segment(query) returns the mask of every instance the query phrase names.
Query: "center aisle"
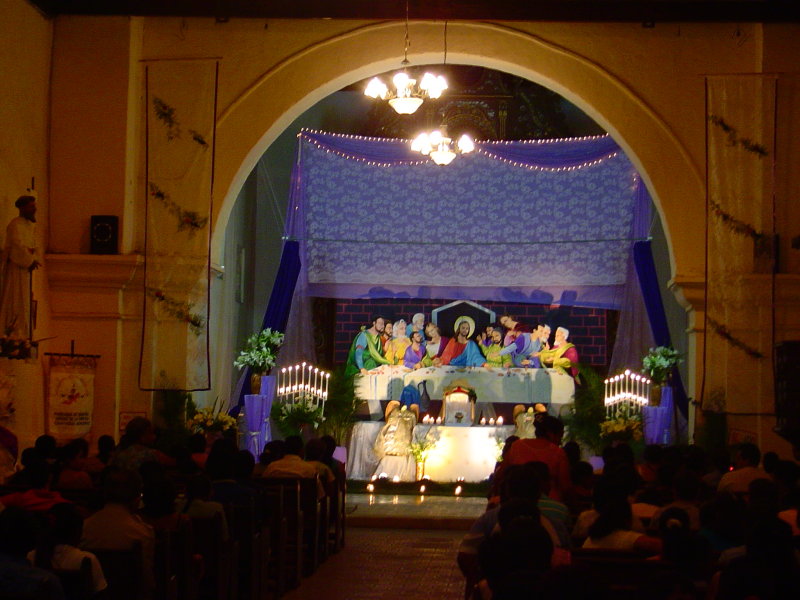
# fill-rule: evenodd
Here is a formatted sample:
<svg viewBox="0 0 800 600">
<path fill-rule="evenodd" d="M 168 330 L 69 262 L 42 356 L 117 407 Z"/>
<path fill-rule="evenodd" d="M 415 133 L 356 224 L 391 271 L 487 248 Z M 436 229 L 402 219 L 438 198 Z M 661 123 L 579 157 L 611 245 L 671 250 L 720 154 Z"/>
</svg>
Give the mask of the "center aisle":
<svg viewBox="0 0 800 600">
<path fill-rule="evenodd" d="M 398 600 L 459 600 L 463 599 L 464 579 L 456 564 L 456 552 L 465 531 L 358 528 L 352 527 L 347 530 L 346 546 L 338 553 L 329 557 L 311 577 L 303 579 L 299 587 L 282 597 L 286 600 Z"/>
</svg>

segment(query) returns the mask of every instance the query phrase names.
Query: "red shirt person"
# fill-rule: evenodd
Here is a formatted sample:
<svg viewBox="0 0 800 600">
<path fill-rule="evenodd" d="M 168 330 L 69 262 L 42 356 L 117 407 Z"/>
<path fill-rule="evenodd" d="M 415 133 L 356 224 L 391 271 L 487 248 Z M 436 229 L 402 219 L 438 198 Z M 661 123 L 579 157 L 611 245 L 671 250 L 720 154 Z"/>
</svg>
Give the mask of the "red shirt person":
<svg viewBox="0 0 800 600">
<path fill-rule="evenodd" d="M 536 461 L 544 463 L 548 466 L 551 478 L 551 485 L 549 495 L 552 499 L 561 501 L 565 493 L 571 486 L 569 462 L 568 457 L 560 445 L 564 429 L 563 424 L 558 418 L 548 415 L 535 424 L 536 439 L 519 439 L 512 446 L 509 453 L 508 460 L 510 465 L 519 465 Z"/>
</svg>

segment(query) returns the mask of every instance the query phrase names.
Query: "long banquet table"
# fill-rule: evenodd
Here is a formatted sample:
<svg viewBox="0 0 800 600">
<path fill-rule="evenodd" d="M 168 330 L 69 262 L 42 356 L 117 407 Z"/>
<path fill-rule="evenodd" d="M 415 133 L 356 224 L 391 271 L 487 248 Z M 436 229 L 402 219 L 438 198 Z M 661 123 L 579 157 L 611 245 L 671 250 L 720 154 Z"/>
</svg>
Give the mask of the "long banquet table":
<svg viewBox="0 0 800 600">
<path fill-rule="evenodd" d="M 476 367 L 459 368 L 450 366 L 425 368 L 411 371 L 401 366 L 382 366 L 363 376 L 357 376 L 355 382 L 356 392 L 359 397 L 367 400 L 372 418 L 377 419 L 382 418 L 380 401 L 399 400 L 404 386 L 411 385 L 418 386 L 425 380 L 429 396 L 433 399 L 441 399 L 446 388 L 456 383 L 466 384 L 474 389 L 479 403 L 510 403 L 530 404 L 539 402 L 553 406 L 552 414 L 557 414 L 560 407 L 573 401 L 575 388 L 573 378 L 552 369 L 514 368 L 509 369 Z"/>
</svg>

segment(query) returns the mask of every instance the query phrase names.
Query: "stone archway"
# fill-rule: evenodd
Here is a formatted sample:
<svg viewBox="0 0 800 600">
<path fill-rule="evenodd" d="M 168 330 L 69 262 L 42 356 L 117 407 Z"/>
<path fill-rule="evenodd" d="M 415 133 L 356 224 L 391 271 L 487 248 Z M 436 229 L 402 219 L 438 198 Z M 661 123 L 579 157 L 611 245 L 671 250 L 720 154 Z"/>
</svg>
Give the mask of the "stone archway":
<svg viewBox="0 0 800 600">
<path fill-rule="evenodd" d="M 469 22 L 448 24 L 448 62 L 481 66 L 511 73 L 547 86 L 577 105 L 606 129 L 619 142 L 644 177 L 658 209 L 669 241 L 672 279 L 692 281 L 703 273 L 703 255 L 696 250 L 704 237 L 704 185 L 700 171 L 669 126 L 640 97 L 637 92 L 592 59 L 520 30 L 488 23 Z M 264 151 L 295 118 L 326 96 L 351 83 L 398 66 L 395 41 L 402 36 L 402 23 L 392 22 L 360 27 L 311 45 L 276 64 L 254 82 L 219 115 L 213 251 L 217 254 L 231 207 L 242 184 Z M 419 22 L 411 25 L 411 37 L 418 52 L 408 54 L 412 64 L 441 63 L 442 24 Z"/>
</svg>

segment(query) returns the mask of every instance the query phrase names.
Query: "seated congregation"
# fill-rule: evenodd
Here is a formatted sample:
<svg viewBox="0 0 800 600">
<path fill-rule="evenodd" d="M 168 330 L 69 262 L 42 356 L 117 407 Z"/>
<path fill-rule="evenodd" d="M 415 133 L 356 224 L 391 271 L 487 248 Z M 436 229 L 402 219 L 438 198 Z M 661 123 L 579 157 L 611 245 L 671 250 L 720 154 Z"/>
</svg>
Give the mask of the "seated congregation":
<svg viewBox="0 0 800 600">
<path fill-rule="evenodd" d="M 255 600 L 278 597 L 313 572 L 332 553 L 344 545 L 344 466 L 332 457 L 336 441 L 318 437 L 305 443 L 297 436 L 269 443 L 257 462 L 249 452 L 237 449 L 233 439 L 219 438 L 208 448 L 205 435 L 197 434 L 175 445 L 166 453 L 155 449 L 156 432 L 149 421 L 138 416 L 129 423 L 118 447 L 108 435 L 98 439 L 98 452 L 90 457 L 86 440 L 74 440 L 59 448 L 51 436 L 42 436 L 19 456 L 22 468 L 8 477 L 0 488 L 0 598 L 41 600 L 105 598 L 111 600 L 188 599 Z"/>
<path fill-rule="evenodd" d="M 781 460 L 773 453 L 766 454 L 762 463 L 758 447 L 748 443 L 733 448 L 732 457 L 727 453 L 709 456 L 699 446 L 673 447 L 647 446 L 641 463 L 636 463 L 632 449 L 626 444 L 605 448 L 601 472 L 580 459 L 580 449 L 573 441 L 560 448 L 563 425 L 553 416 L 538 421 L 535 440 L 509 438 L 493 477 L 488 507 L 461 541 L 456 561 L 466 579 L 465 600 L 642 598 L 651 599 L 763 600 L 800 597 L 800 523 L 798 519 L 800 466 L 790 460 Z"/>
</svg>

